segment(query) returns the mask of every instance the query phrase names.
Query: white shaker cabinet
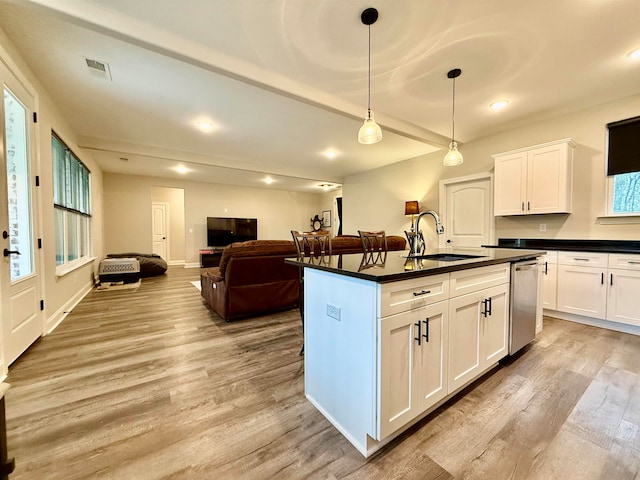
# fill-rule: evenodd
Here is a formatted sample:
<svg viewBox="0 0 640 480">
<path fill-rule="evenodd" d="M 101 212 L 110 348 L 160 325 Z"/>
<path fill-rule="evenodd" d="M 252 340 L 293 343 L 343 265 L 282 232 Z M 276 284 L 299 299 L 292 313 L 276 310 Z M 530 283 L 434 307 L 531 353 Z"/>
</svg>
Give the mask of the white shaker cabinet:
<svg viewBox="0 0 640 480">
<path fill-rule="evenodd" d="M 542 294 L 542 307 L 548 309 L 553 310 L 557 310 L 557 261 L 558 251 L 551 251 L 541 257 Z"/>
<path fill-rule="evenodd" d="M 451 273 L 451 298 L 449 302 L 449 391 L 453 392 L 467 383 L 489 367 L 508 354 L 509 303 L 510 281 L 510 264 L 502 264 L 489 267 Z M 455 297 L 456 292 L 466 293 Z"/>
<path fill-rule="evenodd" d="M 571 138 L 493 155 L 494 161 L 494 215 L 499 216 L 557 213 L 571 213 L 573 149 L 575 144 Z"/>
<path fill-rule="evenodd" d="M 385 438 L 390 434 L 399 429 L 447 395 L 448 318 L 448 302 L 444 301 L 381 319 L 380 338 L 381 348 L 379 368 L 381 389 L 380 393 L 379 438 Z"/>
<path fill-rule="evenodd" d="M 608 266 L 609 266 L 607 282 L 608 284 L 608 290 L 606 316 L 606 320 L 633 325 L 640 326 L 640 255 L 609 254 Z"/>
<path fill-rule="evenodd" d="M 606 315 L 607 288 L 606 281 L 608 255 L 602 253 L 580 252 L 559 252 L 558 259 L 557 298 L 557 310 L 563 312 L 596 318 L 604 319 Z"/>
</svg>

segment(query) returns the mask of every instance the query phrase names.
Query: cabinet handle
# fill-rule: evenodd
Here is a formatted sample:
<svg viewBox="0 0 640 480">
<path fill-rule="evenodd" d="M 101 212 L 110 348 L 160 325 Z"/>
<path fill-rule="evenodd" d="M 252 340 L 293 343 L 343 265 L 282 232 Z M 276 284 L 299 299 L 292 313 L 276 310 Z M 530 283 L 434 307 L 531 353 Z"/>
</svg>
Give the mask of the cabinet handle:
<svg viewBox="0 0 640 480">
<path fill-rule="evenodd" d="M 640 261 L 628 261 L 627 263 L 631 265 L 640 265 Z"/>
<path fill-rule="evenodd" d="M 425 334 L 422 336 L 425 338 L 426 342 L 429 342 L 429 317 L 428 317 L 423 321 L 425 324 Z"/>
<path fill-rule="evenodd" d="M 601 285 L 604 285 L 604 274 L 602 271 L 601 276 Z"/>
<path fill-rule="evenodd" d="M 485 318 L 487 315 L 487 301 L 488 300 L 484 299 L 480 302 L 483 304 L 483 311 L 481 313 Z"/>
<path fill-rule="evenodd" d="M 613 286 L 613 275 L 611 272 L 610 277 L 610 285 Z"/>
<path fill-rule="evenodd" d="M 420 292 L 413 292 L 413 296 L 415 297 L 431 293 L 431 291 L 429 290 L 423 290 Z"/>
<path fill-rule="evenodd" d="M 527 205 L 527 210 L 530 211 L 530 203 L 528 200 Z"/>
<path fill-rule="evenodd" d="M 574 261 L 587 261 L 587 262 L 591 260 L 589 258 L 575 257 L 574 256 Z"/>
<path fill-rule="evenodd" d="M 521 210 L 524 212 L 524 202 L 522 202 Z"/>
<path fill-rule="evenodd" d="M 421 322 L 417 322 L 413 325 L 416 325 L 418 328 L 418 336 L 413 338 L 415 339 L 413 340 L 417 340 L 419 347 L 421 344 Z"/>
<path fill-rule="evenodd" d="M 490 296 L 487 300 L 488 304 L 488 315 L 491 316 L 492 316 L 492 299 Z"/>
<path fill-rule="evenodd" d="M 548 275 L 548 263 L 549 262 L 545 261 L 545 265 L 544 272 L 545 275 Z"/>
</svg>

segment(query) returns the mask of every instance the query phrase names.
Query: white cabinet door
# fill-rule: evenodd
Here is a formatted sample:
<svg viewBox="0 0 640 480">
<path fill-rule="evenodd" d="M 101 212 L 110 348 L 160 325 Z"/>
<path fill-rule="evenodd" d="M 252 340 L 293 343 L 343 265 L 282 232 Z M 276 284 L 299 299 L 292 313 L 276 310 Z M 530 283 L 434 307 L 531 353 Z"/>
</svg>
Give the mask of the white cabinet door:
<svg viewBox="0 0 640 480">
<path fill-rule="evenodd" d="M 453 392 L 475 377 L 481 371 L 480 342 L 480 321 L 481 303 L 484 298 L 483 292 L 477 292 L 449 299 L 449 338 L 450 342 L 449 355 L 449 392 Z"/>
<path fill-rule="evenodd" d="M 421 413 L 445 397 L 448 393 L 448 334 L 449 330 L 448 319 L 448 303 L 446 301 L 426 307 L 422 321 L 421 333 L 422 337 L 421 345 L 415 350 L 416 354 L 414 364 L 415 368 L 414 372 L 418 376 L 416 392 L 417 396 L 417 405 Z"/>
<path fill-rule="evenodd" d="M 574 144 L 570 138 L 494 155 L 494 216 L 559 213 L 571 213 L 573 148 Z"/>
<path fill-rule="evenodd" d="M 509 284 L 503 284 L 477 292 L 450 299 L 449 306 L 449 393 L 453 392 L 471 380 L 487 368 L 508 354 L 509 302 Z"/>
<path fill-rule="evenodd" d="M 381 319 L 380 342 L 380 402 L 378 432 L 378 440 L 383 439 L 407 423 L 446 396 L 448 392 L 446 370 L 447 349 L 448 337 L 447 313 L 448 301 L 438 303 Z"/>
<path fill-rule="evenodd" d="M 497 362 L 508 354 L 509 306 L 509 297 L 510 285 L 504 284 L 483 291 L 485 304 L 480 311 L 480 353 L 481 361 L 480 365 L 483 370 Z"/>
<path fill-rule="evenodd" d="M 415 417 L 416 407 L 413 392 L 415 387 L 413 374 L 414 366 L 415 351 L 418 347 L 418 326 L 425 316 L 425 306 L 412 311 L 405 312 L 381 319 L 380 340 L 381 351 L 379 360 L 380 382 L 379 390 L 380 394 L 379 411 L 378 440 L 382 439 L 401 427 Z"/>
<path fill-rule="evenodd" d="M 566 142 L 534 149 L 528 152 L 527 163 L 527 199 L 526 212 L 530 214 L 571 213 L 571 178 L 572 150 Z"/>
<path fill-rule="evenodd" d="M 612 321 L 627 324 L 640 326 L 640 271 L 634 270 L 610 269 L 608 273 L 609 292 L 608 290 L 606 319 Z"/>
<path fill-rule="evenodd" d="M 498 216 L 513 215 L 521 215 L 525 214 L 526 191 L 527 185 L 527 152 L 521 152 L 497 157 L 495 157 L 494 184 L 494 215 Z"/>
<path fill-rule="evenodd" d="M 568 313 L 603 319 L 606 314 L 606 306 L 607 288 L 605 281 L 606 269 L 598 267 L 585 267 L 570 265 L 558 265 L 557 310 Z"/>
<path fill-rule="evenodd" d="M 542 270 L 542 307 L 548 309 L 557 310 L 557 265 L 546 261 L 541 264 Z"/>
</svg>

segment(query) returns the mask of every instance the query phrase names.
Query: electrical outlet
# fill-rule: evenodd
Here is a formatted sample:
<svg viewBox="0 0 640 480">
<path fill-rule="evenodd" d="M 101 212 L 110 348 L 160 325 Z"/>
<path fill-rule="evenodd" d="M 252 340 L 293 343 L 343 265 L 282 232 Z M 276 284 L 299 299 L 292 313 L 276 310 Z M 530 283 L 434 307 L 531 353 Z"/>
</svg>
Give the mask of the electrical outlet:
<svg viewBox="0 0 640 480">
<path fill-rule="evenodd" d="M 327 314 L 328 316 L 337 320 L 340 320 L 340 307 L 335 306 L 330 304 L 327 304 L 327 309 L 326 307 Z"/>
<path fill-rule="evenodd" d="M 539 225 L 539 231 L 543 232 L 547 230 L 547 224 L 543 223 L 542 223 L 540 224 Z"/>
</svg>

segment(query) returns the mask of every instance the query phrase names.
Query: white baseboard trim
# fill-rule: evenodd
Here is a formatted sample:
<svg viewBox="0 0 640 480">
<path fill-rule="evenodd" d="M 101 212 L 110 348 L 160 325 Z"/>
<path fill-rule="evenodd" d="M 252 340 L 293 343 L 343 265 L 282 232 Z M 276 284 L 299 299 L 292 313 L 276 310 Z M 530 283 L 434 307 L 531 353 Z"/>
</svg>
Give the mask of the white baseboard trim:
<svg viewBox="0 0 640 480">
<path fill-rule="evenodd" d="M 200 263 L 184 263 L 184 268 L 199 268 L 201 267 Z"/>
<path fill-rule="evenodd" d="M 568 313 L 545 309 L 543 311 L 545 316 L 551 317 L 583 324 L 631 334 L 636 335 L 640 335 L 640 327 L 626 324 L 594 318 Z"/>
<path fill-rule="evenodd" d="M 173 260 L 168 262 L 167 261 L 168 265 L 173 265 L 171 266 L 178 265 L 183 265 L 185 264 L 185 260 Z"/>
<path fill-rule="evenodd" d="M 46 320 L 43 337 L 50 334 L 66 317 L 85 296 L 93 289 L 93 283 L 88 283 L 82 288 L 62 306 L 48 318 Z"/>
</svg>

